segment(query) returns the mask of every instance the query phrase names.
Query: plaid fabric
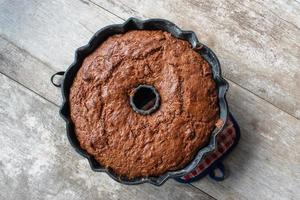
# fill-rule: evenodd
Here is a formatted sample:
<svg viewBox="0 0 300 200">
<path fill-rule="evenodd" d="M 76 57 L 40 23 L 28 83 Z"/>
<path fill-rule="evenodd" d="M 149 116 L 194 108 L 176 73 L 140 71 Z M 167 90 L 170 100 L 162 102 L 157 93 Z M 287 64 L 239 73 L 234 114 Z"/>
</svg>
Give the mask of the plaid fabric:
<svg viewBox="0 0 300 200">
<path fill-rule="evenodd" d="M 225 128 L 222 132 L 218 134 L 217 139 L 217 149 L 209 154 L 205 155 L 203 159 L 195 169 L 188 174 L 183 177 L 180 177 L 181 181 L 186 182 L 190 182 L 188 181 L 194 178 L 195 178 L 208 168 L 225 153 L 227 152 L 229 148 L 233 145 L 237 136 L 236 130 L 233 123 L 231 118 L 229 118 Z"/>
</svg>

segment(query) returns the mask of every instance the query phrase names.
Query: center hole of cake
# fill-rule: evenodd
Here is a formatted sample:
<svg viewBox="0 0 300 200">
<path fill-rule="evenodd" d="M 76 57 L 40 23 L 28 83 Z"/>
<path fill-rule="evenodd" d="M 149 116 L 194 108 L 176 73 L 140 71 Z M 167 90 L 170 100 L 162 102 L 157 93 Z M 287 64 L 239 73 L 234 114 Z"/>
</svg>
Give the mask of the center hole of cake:
<svg viewBox="0 0 300 200">
<path fill-rule="evenodd" d="M 134 111 L 140 114 L 147 115 L 145 114 L 149 114 L 155 111 L 159 106 L 159 95 L 155 88 L 153 86 L 149 85 L 139 85 L 138 87 L 134 89 L 132 94 L 130 97 L 130 103 Z"/>
</svg>

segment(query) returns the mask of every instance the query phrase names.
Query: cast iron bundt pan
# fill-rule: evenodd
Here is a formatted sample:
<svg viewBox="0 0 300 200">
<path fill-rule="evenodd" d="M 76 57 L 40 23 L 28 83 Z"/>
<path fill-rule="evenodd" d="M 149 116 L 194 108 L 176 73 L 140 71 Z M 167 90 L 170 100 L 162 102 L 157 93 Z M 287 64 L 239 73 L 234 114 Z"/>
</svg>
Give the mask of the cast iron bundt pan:
<svg viewBox="0 0 300 200">
<path fill-rule="evenodd" d="M 206 46 L 200 43 L 197 38 L 195 33 L 191 31 L 183 31 L 174 24 L 164 19 L 155 19 L 141 20 L 134 18 L 130 18 L 122 24 L 111 25 L 103 28 L 96 32 L 87 45 L 84 46 L 76 50 L 75 55 L 75 59 L 73 63 L 64 74 L 64 78 L 62 82 L 61 91 L 62 89 L 63 102 L 60 111 L 61 116 L 66 122 L 67 135 L 71 144 L 79 154 L 87 158 L 92 169 L 97 172 L 105 172 L 112 178 L 120 183 L 129 184 L 133 184 L 150 183 L 158 186 L 163 184 L 167 179 L 172 178 L 180 177 L 185 175 L 192 171 L 199 163 L 202 159 L 204 155 L 212 151 L 216 148 L 216 135 L 223 129 L 228 116 L 228 107 L 225 96 L 226 92 L 228 89 L 228 83 L 222 78 L 221 73 L 220 64 L 215 54 Z M 161 30 L 169 32 L 175 37 L 188 41 L 195 50 L 209 63 L 212 68 L 213 74 L 213 78 L 217 84 L 220 111 L 219 116 L 224 123 L 220 128 L 216 127 L 213 131 L 207 146 L 201 148 L 192 161 L 182 169 L 167 172 L 157 177 L 144 177 L 133 179 L 128 179 L 125 177 L 120 177 L 111 170 L 104 167 L 99 163 L 83 149 L 81 148 L 76 136 L 74 129 L 74 126 L 71 120 L 69 98 L 70 88 L 77 72 L 81 66 L 84 59 L 86 57 L 92 52 L 104 41 L 110 36 L 117 34 L 124 33 L 131 30 Z"/>
</svg>

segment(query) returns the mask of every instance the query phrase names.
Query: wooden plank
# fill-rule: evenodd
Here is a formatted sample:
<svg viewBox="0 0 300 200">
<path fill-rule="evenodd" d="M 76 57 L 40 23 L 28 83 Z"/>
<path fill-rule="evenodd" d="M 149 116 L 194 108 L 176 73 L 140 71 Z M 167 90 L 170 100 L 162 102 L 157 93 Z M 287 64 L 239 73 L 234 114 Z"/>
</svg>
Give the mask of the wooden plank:
<svg viewBox="0 0 300 200">
<path fill-rule="evenodd" d="M 70 0 L 65 0 L 43 1 L 36 0 L 24 1 L 18 1 L 2 0 L 0 3 L 0 34 L 14 43 L 21 48 L 26 50 L 33 55 L 46 64 L 51 63 L 52 68 L 56 70 L 61 70 L 66 68 L 72 63 L 75 50 L 81 46 L 86 45 L 93 33 L 104 26 L 115 23 L 121 22 L 122 20 L 94 5 L 91 5 L 84 3 L 86 1 Z"/>
<path fill-rule="evenodd" d="M 296 119 L 264 101 L 256 96 L 241 88 L 232 82 L 229 82 L 231 86 L 229 92 L 228 97 L 230 108 L 237 118 L 241 126 L 242 136 L 241 142 L 235 151 L 226 160 L 226 165 L 231 171 L 229 178 L 221 183 L 215 183 L 209 179 L 205 179 L 194 184 L 197 187 L 216 198 L 224 199 L 229 198 L 249 199 L 258 198 L 271 199 L 273 198 L 289 199 L 300 197 L 296 190 L 299 186 L 300 173 L 297 167 L 300 163 L 299 148 L 299 142 L 300 122 Z M 46 91 L 41 92 L 46 84 L 45 79 L 50 76 L 51 71 L 48 71 L 44 66 L 29 55 L 15 47 L 11 44 L 7 44 L 4 52 L 0 51 L 5 61 L 7 67 L 1 68 L 12 77 L 18 79 L 25 85 L 46 98 L 52 97 L 48 94 L 53 93 L 54 96 L 59 95 L 57 89 L 49 85 Z M 24 66 L 33 66 L 34 65 L 41 66 L 35 68 L 36 73 L 42 75 L 36 77 L 34 81 L 41 84 L 34 84 L 30 81 L 31 77 Z M 8 59 L 19 61 L 20 67 L 11 65 L 12 67 L 8 70 L 9 64 L 14 62 Z M 23 79 L 21 79 L 18 71 L 24 67 Z M 58 105 L 60 102 L 58 96 L 51 99 Z M 25 65 L 19 57 L 25 57 L 28 63 Z M 65 144 L 64 149 L 70 149 L 70 145 Z M 65 129 L 61 128 L 58 132 L 63 133 Z M 0 39 L 0 45 L 4 42 Z M 56 117 L 53 123 L 56 123 Z"/>
<path fill-rule="evenodd" d="M 66 63 L 70 64 L 72 60 L 74 49 L 87 43 L 87 41 L 98 28 L 113 23 L 117 23 L 117 18 L 105 12 L 100 12 L 96 6 L 88 6 L 84 3 L 76 1 L 71 2 L 67 1 L 63 2 L 53 1 L 48 4 L 44 2 L 33 1 L 22 4 L 22 2 L 9 2 L 1 1 L 0 8 L 2 14 L 9 14 L 6 16 L 7 27 L 1 26 L 0 29 L 5 28 L 12 28 L 19 33 L 8 33 L 9 36 L 18 37 L 22 36 L 20 40 L 15 40 L 23 48 L 17 47 L 5 38 L 0 38 L 0 71 L 10 77 L 16 80 L 36 93 L 56 104 L 60 104 L 60 92 L 51 86 L 49 80 L 51 74 L 58 70 L 62 70 L 67 67 L 60 63 Z M 140 187 L 141 194 L 149 195 L 149 199 L 156 197 L 162 198 L 164 192 L 169 193 L 168 189 L 177 188 L 183 195 L 175 194 L 179 197 L 186 195 L 186 197 L 199 197 L 209 199 L 209 197 L 194 189 L 178 186 L 172 182 L 166 186 L 166 191 L 159 194 L 155 195 L 150 194 L 154 188 Z M 68 25 L 58 23 L 60 18 L 64 19 L 70 16 L 74 21 L 69 18 Z M 63 48 L 59 49 L 62 45 L 62 38 L 67 38 L 71 38 L 69 43 L 63 44 Z M 10 18 L 7 16 L 12 13 L 22 13 L 23 16 L 17 16 Z M 34 25 L 27 27 L 25 25 L 27 21 L 35 21 Z M 119 198 L 115 191 L 107 190 L 107 192 L 115 196 L 115 198 Z M 27 30 L 36 30 L 35 35 L 38 37 L 33 37 Z M 37 18 L 30 19 L 31 15 L 40 16 Z M 148 198 L 138 194 L 137 198 Z M 31 52 L 38 55 L 35 57 L 31 56 Z M 51 49 L 52 45 L 58 47 L 57 49 Z M 29 53 L 25 49 L 34 50 Z M 6 7 L 4 6 L 8 3 L 13 3 Z M 14 22 L 15 27 L 9 26 Z M 78 20 L 77 13 L 81 13 Z M 16 10 L 22 10 L 23 12 L 16 12 Z M 87 28 L 93 28 L 92 32 Z M 93 17 L 98 20 L 92 21 Z M 193 193 L 195 194 L 187 194 L 185 192 Z M 21 23 L 16 25 L 16 21 Z M 44 61 L 39 60 L 44 59 Z M 53 90 L 48 89 L 53 88 Z"/>
<path fill-rule="evenodd" d="M 26 86 L 40 95 L 44 97 L 53 103 L 58 104 L 62 98 L 59 90 L 52 90 L 50 93 L 49 90 L 52 86 L 50 79 L 51 74 L 57 72 L 53 67 L 46 64 L 35 58 L 29 54 L 24 50 L 17 47 L 13 44 L 0 36 L 0 71 L 13 79 Z"/>
<path fill-rule="evenodd" d="M 229 98 L 232 109 L 237 115 L 242 126 L 243 136 L 240 146 L 226 162 L 232 170 L 230 177 L 223 183 L 215 183 L 206 179 L 197 183 L 196 185 L 215 197 L 222 198 L 255 198 L 257 193 L 259 197 L 268 198 L 273 194 L 275 198 L 299 198 L 295 188 L 299 188 L 297 181 L 299 178 L 299 171 L 295 168 L 299 162 L 299 148 L 294 144 L 299 143 L 299 138 L 296 134 L 299 130 L 299 121 L 292 117 L 286 114 L 262 100 L 237 86 L 231 82 L 232 87 L 230 91 Z M 11 70 L 7 70 L 9 64 L 2 68 L 7 74 L 38 93 L 50 99 L 50 95 L 40 93 L 45 90 L 37 84 L 33 87 L 33 82 L 37 81 L 43 84 L 43 79 L 47 78 L 47 75 L 42 76 L 33 81 L 28 76 L 22 79 L 18 70 L 24 68 L 23 74 L 28 69 L 40 70 L 40 73 L 44 72 L 46 65 L 58 70 L 65 69 L 64 64 L 58 67 L 57 63 L 72 62 L 71 56 L 60 51 L 60 55 L 52 53 L 54 51 L 48 48 L 41 49 L 41 47 L 50 39 L 45 36 L 38 40 L 31 39 L 27 36 L 26 40 L 16 39 L 13 42 L 30 52 L 23 51 L 18 53 L 18 47 L 15 53 L 11 54 L 6 54 L 12 46 L 5 48 L 5 52 L 0 52 L 5 56 L 6 62 L 16 63 L 7 59 L 16 59 L 22 67 L 15 67 Z M 55 15 L 63 16 L 60 12 L 64 10 L 74 13 L 70 15 L 76 16 L 76 2 L 72 5 L 65 6 L 59 5 L 56 1 L 52 1 L 49 6 L 57 12 L 46 8 L 46 4 L 39 4 L 38 16 Z M 21 59 L 18 60 L 18 56 L 22 56 L 22 52 L 26 56 L 26 60 L 32 60 L 33 65 L 39 65 L 42 67 L 29 68 L 30 64 L 23 64 Z M 91 10 L 98 10 L 91 4 L 81 7 L 83 13 L 87 12 L 86 6 L 91 7 Z M 45 30 L 45 33 L 50 31 L 50 27 L 44 27 L 44 29 L 32 25 L 33 29 Z M 56 35 L 53 40 L 53 45 L 60 45 L 61 40 L 56 39 Z M 33 48 L 29 43 L 35 43 L 40 49 L 41 53 Z M 50 93 L 56 90 L 49 87 L 47 92 Z M 29 58 L 31 53 L 39 59 Z M 73 29 L 75 35 L 80 33 L 80 31 Z M 13 19 L 12 13 L 8 18 L 6 14 L 6 19 Z M 267 191 L 268 195 L 262 196 L 263 191 Z M 71 25 L 80 29 L 81 25 Z M 36 23 L 36 20 L 40 20 L 34 18 L 32 24 Z M 10 39 L 9 34 L 5 34 L 5 37 Z M 43 26 L 43 22 L 39 22 L 38 25 Z M 40 58 L 44 61 L 38 64 Z M 64 148 L 70 148 L 66 143 Z M 285 147 L 284 151 L 280 148 L 281 146 Z M 245 105 L 250 107 L 244 110 Z M 29 30 L 24 30 L 27 35 Z M 72 44 L 67 44 L 71 49 Z M 56 101 L 55 97 L 50 100 Z M 0 7 L 3 11 L 2 3 Z M 51 46 L 49 41 L 47 46 Z M 48 17 L 49 21 L 53 18 Z M 4 29 L 1 25 L 0 30 Z M 75 42 L 72 39 L 70 43 Z M 51 4 L 58 5 L 56 7 Z M 39 74 L 38 70 L 35 74 Z M 289 184 L 286 180 L 290 180 Z M 283 181 L 281 185 L 281 178 Z"/>
<path fill-rule="evenodd" d="M 0 199 L 13 200 L 46 199 L 126 199 L 134 200 L 139 199 L 214 199 L 192 186 L 180 184 L 173 181 L 169 181 L 160 188 L 147 184 L 136 186 L 128 186 L 117 183 L 106 175 L 102 173 L 96 173 L 91 170 L 88 164 L 88 161 L 75 153 L 68 143 L 65 132 L 65 124 L 58 114 L 58 107 L 31 92 L 0 73 L 0 147 Z"/>
<path fill-rule="evenodd" d="M 225 77 L 259 96 L 292 115 L 300 119 L 300 34 L 300 20 L 299 16 L 300 10 L 300 3 L 296 1 L 256 1 L 248 0 L 244 1 L 238 0 L 226 0 L 218 1 L 196 0 L 183 1 L 179 0 L 171 1 L 160 0 L 156 1 L 109 0 L 90 0 L 93 2 L 125 19 L 132 16 L 144 18 L 165 18 L 170 20 L 177 24 L 182 28 L 195 31 L 199 37 L 200 41 L 206 44 L 214 50 L 220 59 Z"/>
<path fill-rule="evenodd" d="M 300 149 L 299 145 L 300 141 L 300 121 L 278 109 L 275 107 L 245 90 L 241 90 L 236 84 L 230 82 L 231 87 L 229 91 L 228 98 L 231 110 L 236 117 L 240 125 L 242 136 L 239 144 L 232 154 L 225 160 L 225 165 L 230 171 L 229 177 L 223 182 L 217 183 L 208 179 L 194 183 L 194 185 L 210 194 L 218 199 L 300 199 L 300 194 L 297 189 L 300 188 L 300 173 L 299 169 L 300 159 Z"/>
<path fill-rule="evenodd" d="M 119 18 L 96 6 L 95 3 L 116 13 L 123 18 L 127 18 L 131 16 L 137 16 L 145 18 L 154 17 L 166 18 L 186 29 L 194 30 L 199 36 L 201 41 L 214 49 L 221 60 L 225 77 L 254 93 L 292 115 L 300 119 L 300 91 L 298 87 L 300 83 L 300 68 L 299 64 L 300 54 L 300 36 L 299 21 L 300 4 L 295 1 L 286 2 L 282 1 L 269 2 L 243 1 L 221 1 L 216 2 L 200 1 L 147 1 L 139 2 L 126 0 L 122 1 L 110 1 L 104 0 L 82 1 L 74 0 L 70 1 L 58 0 L 47 2 L 33 0 L 22 2 L 3 0 L 0 4 L 0 34 L 45 62 L 46 64 L 53 63 L 53 68 L 58 70 L 66 68 L 72 61 L 74 49 L 86 44 L 92 33 L 105 25 L 123 22 Z"/>
</svg>

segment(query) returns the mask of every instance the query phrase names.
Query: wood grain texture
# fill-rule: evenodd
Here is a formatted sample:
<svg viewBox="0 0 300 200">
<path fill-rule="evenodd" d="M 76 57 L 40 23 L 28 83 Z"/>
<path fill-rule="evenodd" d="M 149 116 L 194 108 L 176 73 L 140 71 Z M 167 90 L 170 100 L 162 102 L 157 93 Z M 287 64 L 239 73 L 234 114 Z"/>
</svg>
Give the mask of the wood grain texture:
<svg viewBox="0 0 300 200">
<path fill-rule="evenodd" d="M 5 38 L 11 41 L 21 48 L 33 55 L 46 64 L 51 63 L 52 68 L 56 70 L 61 70 L 67 68 L 73 60 L 75 49 L 87 44 L 89 40 L 96 31 L 104 26 L 115 23 L 122 22 L 122 20 L 96 6 L 91 6 L 78 0 L 65 0 L 43 1 L 38 0 L 20 1 L 0 0 L 0 34 Z"/>
<path fill-rule="evenodd" d="M 18 89 L 17 85 L 13 83 L 15 90 L 22 91 L 16 98 L 20 100 L 20 104 L 6 100 L 13 97 L 14 93 L 4 93 L 6 97 L 1 96 L 1 119 L 9 115 L 10 119 L 0 123 L 1 136 L 0 143 L 5 140 L 10 146 L 5 149 L 13 155 L 24 154 L 30 151 L 29 147 L 24 147 L 28 142 L 32 147 L 35 141 L 43 145 L 34 151 L 39 152 L 48 142 L 56 147 L 52 150 L 57 152 L 60 163 L 68 178 L 60 177 L 62 173 L 49 172 L 49 168 L 58 170 L 58 166 L 54 167 L 52 153 L 47 150 L 36 159 L 33 154 L 20 158 L 21 161 L 2 162 L 0 169 L 4 169 L 3 164 L 8 163 L 5 167 L 2 180 L 7 180 L 0 187 L 0 196 L 2 189 L 8 194 L 7 188 L 14 187 L 21 193 L 30 190 L 28 198 L 47 193 L 52 199 L 56 190 L 60 199 L 66 198 L 68 193 L 74 199 L 79 198 L 74 191 L 78 189 L 82 195 L 93 198 L 106 194 L 115 199 L 119 198 L 119 193 L 125 193 L 125 197 L 150 198 L 162 198 L 177 190 L 186 196 L 196 191 L 171 182 L 159 189 L 151 186 L 142 186 L 142 189 L 120 185 L 111 180 L 107 176 L 91 172 L 87 166 L 87 162 L 74 154 L 65 138 L 61 141 L 51 143 L 52 139 L 38 140 L 34 137 L 50 130 L 59 140 L 64 131 L 63 122 L 58 119 L 57 108 L 23 89 Z M 34 1 L 20 2 L 0 1 L 0 32 L 3 36 L 0 40 L 0 71 L 24 85 L 45 98 L 60 105 L 59 90 L 46 84 L 54 70 L 63 70 L 72 62 L 74 49 L 86 43 L 94 31 L 106 24 L 122 21 L 118 18 L 101 9 L 91 2 L 73 1 L 57 1 L 46 2 Z M 300 199 L 297 190 L 300 186 L 300 173 L 299 168 L 300 162 L 299 135 L 300 129 L 299 120 L 284 112 L 234 83 L 230 81 L 231 87 L 228 96 L 231 110 L 237 117 L 242 129 L 242 137 L 240 145 L 226 160 L 226 164 L 231 171 L 229 178 L 221 183 L 216 183 L 207 178 L 194 184 L 217 199 Z M 299 66 L 296 62 L 298 58 L 288 49 L 284 56 L 293 58 L 283 68 L 270 66 L 266 58 L 266 66 L 261 60 L 257 61 L 250 56 L 243 57 L 246 53 L 244 43 L 240 49 L 223 42 L 222 39 L 230 39 L 221 28 L 210 34 L 220 22 L 211 20 L 199 7 L 199 13 L 194 22 L 188 22 L 185 15 L 169 14 L 170 5 L 169 1 L 162 3 L 156 2 L 162 8 L 159 12 L 156 6 L 143 2 L 139 2 L 144 8 L 143 15 L 136 11 L 131 3 L 123 4 L 117 3 L 107 8 L 126 19 L 129 14 L 144 17 L 157 16 L 170 19 L 184 28 L 196 30 L 207 44 L 216 50 L 222 63 L 227 78 L 237 77 L 248 84 L 249 79 L 258 80 L 255 86 L 260 87 L 262 76 L 271 83 L 277 78 L 294 80 L 283 82 L 287 85 L 279 85 L 286 97 L 279 100 L 289 104 L 286 108 L 270 99 L 279 97 L 274 93 L 263 97 L 282 109 L 293 108 L 289 105 L 296 105 L 294 99 L 300 94 L 296 89 Z M 43 159 L 50 163 L 47 168 L 42 164 L 36 165 L 44 170 L 43 180 L 49 178 L 44 174 L 48 173 L 51 181 L 61 180 L 57 186 L 46 187 L 44 183 L 36 177 L 29 177 L 28 172 L 34 165 L 26 164 L 31 156 L 43 164 Z M 296 24 L 297 19 L 290 19 L 294 12 L 288 14 L 280 15 L 283 24 L 288 28 Z M 178 2 L 173 5 L 179 13 L 191 12 L 198 13 L 194 8 L 185 8 L 185 3 Z M 34 122 L 21 121 L 19 126 L 10 122 L 25 114 L 34 115 Z M 18 179 L 7 171 L 10 166 L 14 166 L 20 162 L 19 170 L 23 172 Z M 281 45 L 281 38 L 277 35 L 271 43 L 265 43 L 263 48 L 272 47 L 278 53 L 278 49 L 272 44 Z M 250 34 L 246 34 L 247 29 L 252 30 L 247 25 L 242 32 L 238 32 L 246 43 Z M 230 51 L 224 50 L 220 44 L 228 45 L 239 56 L 237 60 Z M 25 144 L 20 142 L 19 147 L 12 146 L 18 135 L 26 135 L 21 137 Z M 290 44 L 286 41 L 294 38 L 297 47 L 298 36 L 294 35 L 290 38 L 283 37 L 284 45 Z M 224 17 L 224 28 L 230 29 L 231 25 Z M 240 31 L 240 25 L 233 24 L 233 31 Z M 0 82 L 4 91 L 12 87 Z M 67 166 L 78 171 L 70 176 L 70 170 Z M 268 27 L 270 23 L 274 23 L 272 18 L 263 25 Z M 89 194 L 84 194 L 82 187 L 88 188 Z M 105 1 L 102 6 L 114 4 L 110 1 Z M 274 4 L 269 9 L 282 9 Z M 22 182 L 27 181 L 29 185 L 23 188 Z M 258 48 L 257 55 L 260 60 L 262 55 Z M 50 114 L 45 115 L 38 113 L 44 110 Z M 66 188 L 62 187 L 63 181 L 67 181 Z M 290 8 L 287 2 L 284 6 L 293 10 L 298 8 Z M 0 160 L 9 158 L 1 154 Z M 268 90 L 273 90 L 274 85 L 270 84 Z M 203 197 L 196 192 L 193 197 Z M 247 63 L 252 60 L 255 68 Z M 249 48 L 249 52 L 253 53 L 256 49 Z M 266 32 L 265 38 L 270 37 L 270 33 Z M 220 2 L 220 7 L 228 5 Z M 12 198 L 18 198 L 17 194 L 13 194 Z M 201 13 L 204 21 L 199 20 Z M 242 86 L 248 89 L 253 86 Z M 14 13 L 12 9 L 20 9 Z M 55 146 L 61 142 L 60 148 Z M 234 8 L 233 13 L 240 7 Z M 211 13 L 217 12 L 213 8 Z M 44 120 L 45 124 L 39 125 Z M 12 134 L 7 134 L 8 129 Z M 82 177 L 77 182 L 78 176 Z M 291 61 L 294 66 L 290 67 Z M 262 69 L 258 68 L 261 63 Z M 36 187 L 46 188 L 45 190 Z M 180 4 L 183 8 L 179 9 Z M 39 104 L 34 102 L 43 102 Z"/>
<path fill-rule="evenodd" d="M 223 71 L 225 77 L 259 96 L 292 115 L 300 119 L 300 24 L 300 3 L 296 1 L 277 1 L 227 0 L 218 1 L 196 0 L 183 1 L 179 0 L 166 1 L 164 0 L 150 1 L 130 0 L 90 0 L 93 2 L 125 19 L 132 16 L 144 18 L 165 18 L 171 20 L 182 28 L 195 31 L 199 37 L 200 41 L 212 48 L 216 53 L 220 59 Z"/>
<path fill-rule="evenodd" d="M 18 2 L 1 1 L 0 5 L 1 15 L 6 23 L 1 22 L 0 30 L 12 30 L 6 34 L 11 38 L 15 38 L 14 42 L 18 43 L 19 47 L 6 39 L 4 33 L 0 39 L 0 71 L 39 95 L 56 104 L 60 104 L 60 91 L 53 88 L 49 81 L 50 75 L 59 70 L 67 69 L 64 63 L 71 64 L 73 57 L 74 49 L 86 44 L 92 33 L 100 27 L 117 22 L 114 16 L 106 12 L 101 13 L 97 7 L 92 8 L 79 1 L 52 1 L 47 3 L 38 1 Z M 87 162 L 72 151 L 64 135 L 64 144 L 58 144 L 61 150 L 60 155 L 56 155 L 61 162 L 54 164 L 52 153 L 47 150 L 39 155 L 30 154 L 14 162 L 5 162 L 4 157 L 0 166 L 2 173 L 0 179 L 8 180 L 0 186 L 0 198 L 11 199 L 37 199 L 42 197 L 50 199 L 79 199 L 83 198 L 92 199 L 104 198 L 109 199 L 166 199 L 169 195 L 176 199 L 211 199 L 211 197 L 192 187 L 180 185 L 172 181 L 165 186 L 158 192 L 156 187 L 147 185 L 130 187 L 126 186 L 121 186 L 103 174 L 91 172 Z M 21 116 L 23 111 L 29 114 L 33 112 L 43 112 L 52 110 L 50 115 L 32 117 L 39 122 L 31 125 L 30 129 L 34 130 L 37 127 L 44 126 L 43 119 L 50 119 L 44 123 L 50 123 L 56 135 L 54 139 L 59 143 L 60 138 L 65 131 L 62 121 L 58 119 L 58 108 L 47 104 L 43 101 L 45 105 L 37 105 L 33 103 L 25 106 L 31 106 L 30 110 L 18 110 L 13 108 L 17 102 L 11 105 L 9 110 L 3 110 L 1 118 L 6 115 Z M 38 178 L 30 177 L 28 163 L 31 159 L 36 159 L 36 156 L 45 156 L 36 161 L 38 165 L 44 165 L 40 172 L 43 176 Z M 9 152 L 12 156 L 24 151 L 22 143 L 17 149 L 12 144 L 16 138 L 6 134 L 0 142 L 11 140 L 8 149 L 1 149 L 2 154 Z M 17 120 L 10 118 L 0 127 L 4 131 L 11 130 L 23 135 L 25 125 L 16 126 L 12 121 Z M 27 133 L 28 138 L 21 137 L 17 142 L 29 143 L 25 152 L 30 150 L 30 145 L 34 146 L 34 142 L 42 142 L 33 138 L 44 131 L 49 134 L 49 130 L 41 130 L 33 134 Z M 20 179 L 8 171 L 10 167 L 14 167 L 21 172 Z M 11 93 L 5 98 L 1 96 L 1 102 L 9 102 L 7 98 L 15 94 Z M 37 98 L 32 94 L 27 97 L 27 102 L 31 102 L 30 98 Z M 51 143 L 50 147 L 57 152 L 55 144 Z M 99 20 L 93 24 L 92 18 L 94 17 Z M 94 27 L 93 31 L 89 31 L 87 27 Z M 58 23 L 62 19 L 66 20 L 62 24 Z M 66 148 L 68 154 L 65 158 L 64 154 Z M 80 19 L 75 15 L 81 12 Z M 18 97 L 22 102 L 23 98 L 20 94 Z M 62 187 L 67 181 L 66 189 Z M 51 182 L 43 183 L 44 179 Z M 34 168 L 33 164 L 29 163 L 30 167 Z M 73 177 L 70 171 L 75 171 Z M 65 169 L 57 169 L 61 166 Z M 84 194 L 86 188 L 88 194 Z M 11 187 L 15 190 L 13 194 Z M 47 147 L 47 143 L 42 143 Z M 46 157 L 49 152 L 50 157 Z M 32 24 L 28 24 L 31 20 Z"/>
<path fill-rule="evenodd" d="M 230 171 L 227 179 L 223 182 L 217 183 L 208 179 L 194 183 L 194 185 L 205 191 L 218 199 L 300 199 L 300 194 L 297 189 L 300 188 L 300 149 L 299 145 L 300 141 L 300 121 L 282 111 L 245 90 L 240 89 L 240 87 L 230 81 L 230 88 L 228 98 L 230 109 L 238 121 L 241 128 L 242 137 L 239 144 L 232 154 L 226 159 L 224 163 Z"/>
<path fill-rule="evenodd" d="M 95 173 L 90 168 L 87 160 L 76 154 L 69 144 L 65 132 L 65 128 L 63 120 L 58 115 L 58 107 L 31 92 L 0 73 L 0 147 L 0 199 L 13 200 L 54 199 L 60 200 L 71 199 L 126 199 L 130 200 L 149 199 L 176 199 L 180 200 L 185 199 L 214 199 L 190 185 L 183 185 L 171 180 L 159 188 L 148 184 L 136 186 L 127 186 L 117 183 L 106 175 L 102 173 Z"/>
<path fill-rule="evenodd" d="M 300 3 L 293 1 L 285 3 L 281 1 L 225 1 L 155 1 L 103 0 L 83 1 L 75 0 L 67 1 L 63 0 L 47 1 L 32 0 L 28 1 L 17 1 L 1 0 L 0 5 L 0 29 L 0 34 L 45 62 L 46 64 L 54 62 L 54 69 L 63 69 L 71 63 L 73 56 L 74 49 L 85 44 L 95 31 L 108 24 L 124 22 L 121 19 L 95 5 L 97 4 L 125 19 L 132 16 L 136 16 L 144 18 L 155 17 L 166 18 L 174 22 L 184 29 L 194 30 L 198 35 L 201 41 L 209 46 L 216 52 L 220 59 L 225 77 L 270 102 L 281 109 L 300 119 L 300 92 L 298 88 L 300 84 L 300 36 L 299 21 Z M 51 57 L 56 59 L 50 61 L 49 52 Z"/>
<path fill-rule="evenodd" d="M 232 155 L 227 158 L 225 163 L 231 172 L 227 180 L 221 183 L 216 183 L 207 178 L 194 184 L 194 185 L 214 197 L 220 199 L 228 199 L 232 198 L 247 199 L 255 199 L 259 198 L 270 199 L 295 199 L 300 198 L 297 189 L 299 187 L 300 173 L 298 166 L 300 162 L 300 153 L 299 143 L 300 121 L 287 114 L 261 99 L 236 85 L 231 81 L 228 97 L 230 108 L 237 118 L 241 127 L 242 137 L 239 145 Z M 35 73 L 42 75 L 36 77 L 34 82 L 44 84 L 35 84 L 30 81 L 30 71 L 26 73 L 26 68 L 23 68 L 24 64 L 19 63 L 20 67 L 11 67 L 10 70 L 3 68 L 1 69 L 11 77 L 16 79 L 27 87 L 48 99 L 54 100 L 56 104 L 60 103 L 58 95 L 60 96 L 58 89 L 49 84 L 46 92 L 43 85 L 47 82 L 52 72 L 45 69 L 45 66 L 38 62 L 27 53 L 10 44 L 6 45 L 5 52 L 0 52 L 6 63 L 13 63 L 13 61 L 8 59 L 21 60 L 20 58 L 26 57 L 27 66 L 31 66 L 35 65 L 40 66 L 35 68 Z M 71 149 L 70 145 L 66 143 L 64 148 Z M 0 37 L 0 45 L 4 43 Z M 66 130 L 62 129 L 58 132 L 62 133 Z M 25 71 L 22 75 L 19 71 Z M 5 65 L 9 68 L 9 64 Z"/>
<path fill-rule="evenodd" d="M 27 51 L 21 49 L 5 39 L 0 37 L 0 72 L 6 75 L 22 84 L 37 93 L 41 96 L 58 105 L 61 99 L 60 90 L 54 90 L 51 92 L 48 90 L 53 87 L 48 76 L 57 72 L 52 66 L 46 64 L 30 55 Z"/>
</svg>

